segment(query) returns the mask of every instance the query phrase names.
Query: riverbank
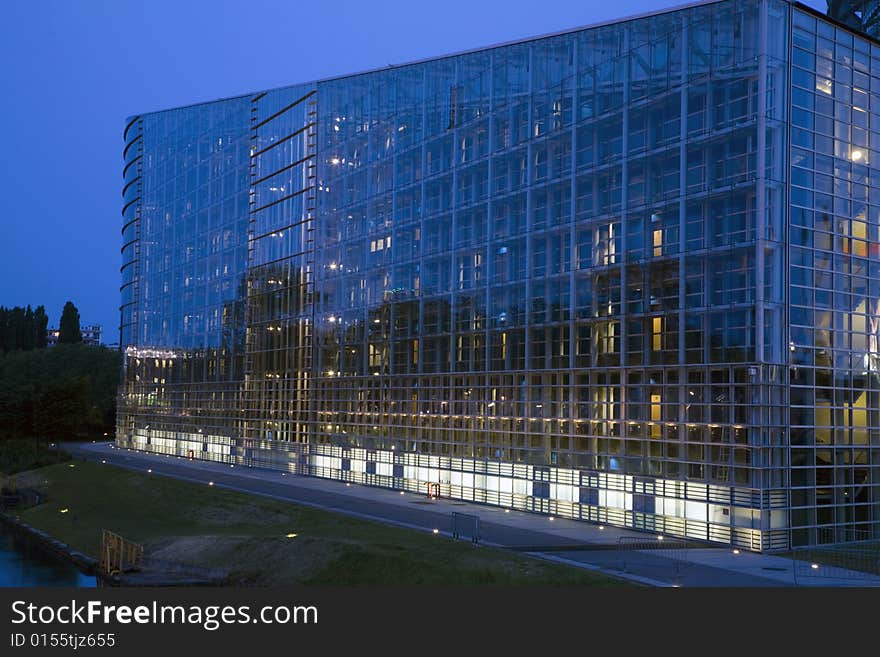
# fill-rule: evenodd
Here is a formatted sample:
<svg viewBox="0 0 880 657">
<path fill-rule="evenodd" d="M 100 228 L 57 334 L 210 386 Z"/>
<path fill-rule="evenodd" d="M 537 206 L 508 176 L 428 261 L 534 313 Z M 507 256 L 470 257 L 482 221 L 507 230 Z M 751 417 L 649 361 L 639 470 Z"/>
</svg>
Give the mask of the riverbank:
<svg viewBox="0 0 880 657">
<path fill-rule="evenodd" d="M 32 555 L 37 551 L 58 565 L 66 564 L 86 578 L 94 578 L 95 584 L 103 587 L 134 586 L 221 586 L 227 583 L 227 572 L 222 570 L 201 568 L 154 559 L 146 559 L 139 569 L 129 572 L 108 574 L 101 569 L 98 560 L 75 549 L 46 532 L 31 525 L 10 514 L 0 512 L 0 527 L 6 532 L 13 535 L 27 547 L 27 552 Z"/>
<path fill-rule="evenodd" d="M 67 559 L 60 558 L 54 553 L 46 550 L 28 535 L 14 530 L 4 522 L 0 522 L 0 590 L 4 587 L 63 587 L 94 588 L 97 584 L 97 577 L 83 572 Z"/>
<path fill-rule="evenodd" d="M 31 525 L 12 514 L 0 512 L 0 521 L 6 530 L 19 536 L 32 544 L 37 548 L 61 560 L 69 562 L 81 572 L 88 575 L 95 575 L 98 563 L 96 559 L 85 554 L 52 536 L 47 532 Z"/>
<path fill-rule="evenodd" d="M 48 502 L 22 512 L 22 520 L 92 558 L 97 558 L 103 528 L 145 545 L 145 554 L 156 559 L 228 571 L 230 584 L 277 585 L 289 584 L 365 586 L 396 585 L 460 585 L 627 586 L 624 582 L 604 575 L 429 534 L 381 524 L 247 494 L 117 468 L 108 464 L 77 462 L 44 468 L 28 473 L 30 483 L 46 492 Z"/>
</svg>

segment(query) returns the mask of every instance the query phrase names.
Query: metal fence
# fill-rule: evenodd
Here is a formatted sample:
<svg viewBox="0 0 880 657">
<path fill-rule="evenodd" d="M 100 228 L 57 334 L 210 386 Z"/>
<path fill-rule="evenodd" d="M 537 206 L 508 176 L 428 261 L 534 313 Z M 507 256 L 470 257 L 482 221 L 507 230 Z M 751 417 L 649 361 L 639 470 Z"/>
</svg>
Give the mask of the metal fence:
<svg viewBox="0 0 880 657">
<path fill-rule="evenodd" d="M 819 584 L 853 586 L 880 586 L 880 541 L 867 532 L 853 537 L 855 541 L 842 544 L 830 544 L 797 548 L 791 552 L 794 559 L 794 580 L 796 585 L 814 585 Z M 819 542 L 830 542 L 831 536 L 830 529 L 827 535 L 818 535 Z"/>
<path fill-rule="evenodd" d="M 143 567 L 144 548 L 143 544 L 132 542 L 117 534 L 108 530 L 102 530 L 102 543 L 99 564 L 99 570 L 109 575 L 139 570 Z"/>
<path fill-rule="evenodd" d="M 451 531 L 453 539 L 458 539 L 464 537 L 469 537 L 472 543 L 478 543 L 480 539 L 480 518 L 476 515 L 454 512 L 451 513 Z"/>
<path fill-rule="evenodd" d="M 658 535 L 653 537 L 644 537 L 622 536 L 617 539 L 617 565 L 619 570 L 623 572 L 629 572 L 637 569 L 643 572 L 648 571 L 660 576 L 668 575 L 677 576 L 689 565 L 689 542 Z"/>
</svg>

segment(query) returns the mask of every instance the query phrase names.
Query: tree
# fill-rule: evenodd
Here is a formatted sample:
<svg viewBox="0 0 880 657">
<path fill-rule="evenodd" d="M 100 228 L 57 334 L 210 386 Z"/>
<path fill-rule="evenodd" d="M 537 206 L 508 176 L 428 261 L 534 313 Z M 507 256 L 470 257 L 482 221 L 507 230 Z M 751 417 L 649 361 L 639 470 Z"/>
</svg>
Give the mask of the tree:
<svg viewBox="0 0 880 657">
<path fill-rule="evenodd" d="M 35 437 L 44 439 L 48 443 L 50 439 L 59 440 L 73 439 L 78 436 L 90 417 L 90 403 L 91 393 L 88 380 L 84 377 L 69 377 L 65 380 L 48 382 L 34 404 L 33 417 L 33 428 Z"/>
<path fill-rule="evenodd" d="M 58 343 L 77 343 L 82 342 L 79 311 L 71 301 L 67 301 L 64 307 L 60 322 Z"/>
<path fill-rule="evenodd" d="M 29 304 L 21 315 L 18 340 L 18 347 L 23 350 L 28 351 L 34 348 L 35 331 L 34 330 L 34 316 L 32 308 Z"/>
<path fill-rule="evenodd" d="M 12 308 L 0 307 L 0 353 L 19 350 L 28 351 L 46 346 L 46 328 L 48 320 L 45 314 L 45 310 L 41 305 L 34 311 L 29 304 L 25 309 L 17 306 Z"/>
<path fill-rule="evenodd" d="M 0 305 L 0 351 L 5 352 L 11 350 L 12 338 L 10 320 L 11 310 Z"/>
<path fill-rule="evenodd" d="M 9 439 L 40 438 L 40 442 L 64 439 L 100 436 L 103 432 L 112 433 L 115 423 L 116 398 L 122 357 L 118 350 L 77 344 L 69 344 L 56 349 L 13 350 L 0 354 L 0 444 Z"/>
<path fill-rule="evenodd" d="M 34 324 L 34 346 L 37 348 L 45 348 L 47 345 L 47 335 L 48 317 L 45 311 L 45 307 L 41 305 L 35 309 L 33 316 Z"/>
<path fill-rule="evenodd" d="M 10 310 L 9 317 L 9 323 L 7 332 L 8 340 L 8 350 L 15 350 L 24 349 L 23 338 L 26 331 L 26 316 L 25 309 L 16 305 Z"/>
</svg>

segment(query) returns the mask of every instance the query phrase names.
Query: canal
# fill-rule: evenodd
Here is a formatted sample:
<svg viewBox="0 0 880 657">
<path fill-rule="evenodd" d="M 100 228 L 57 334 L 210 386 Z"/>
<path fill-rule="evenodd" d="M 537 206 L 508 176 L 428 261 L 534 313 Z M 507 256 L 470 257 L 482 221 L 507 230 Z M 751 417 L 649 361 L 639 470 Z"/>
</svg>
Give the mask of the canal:
<svg viewBox="0 0 880 657">
<path fill-rule="evenodd" d="M 73 565 L 49 554 L 15 534 L 2 524 L 0 524 L 0 587 L 96 587 L 96 577 L 83 574 Z"/>
</svg>

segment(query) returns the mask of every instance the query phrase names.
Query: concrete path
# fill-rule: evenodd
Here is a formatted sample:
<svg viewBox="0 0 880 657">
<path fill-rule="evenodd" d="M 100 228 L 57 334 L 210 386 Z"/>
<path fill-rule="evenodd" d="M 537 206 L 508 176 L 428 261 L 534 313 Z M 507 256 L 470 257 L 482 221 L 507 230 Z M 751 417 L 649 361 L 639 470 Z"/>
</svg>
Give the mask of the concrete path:
<svg viewBox="0 0 880 657">
<path fill-rule="evenodd" d="M 66 443 L 63 448 L 76 457 L 190 481 L 269 497 L 413 529 L 451 536 L 451 513 L 458 512 L 480 516 L 481 543 L 514 550 L 538 557 L 627 579 L 652 586 L 715 587 L 863 586 L 880 585 L 880 578 L 870 581 L 863 575 L 838 570 L 826 573 L 801 564 L 796 578 L 792 559 L 720 547 L 617 550 L 619 538 L 638 543 L 657 540 L 652 534 L 523 512 L 492 506 L 447 499 L 431 500 L 423 495 L 255 468 L 238 467 L 116 448 L 111 443 Z M 663 538 L 676 544 L 675 538 Z"/>
</svg>

